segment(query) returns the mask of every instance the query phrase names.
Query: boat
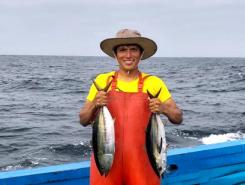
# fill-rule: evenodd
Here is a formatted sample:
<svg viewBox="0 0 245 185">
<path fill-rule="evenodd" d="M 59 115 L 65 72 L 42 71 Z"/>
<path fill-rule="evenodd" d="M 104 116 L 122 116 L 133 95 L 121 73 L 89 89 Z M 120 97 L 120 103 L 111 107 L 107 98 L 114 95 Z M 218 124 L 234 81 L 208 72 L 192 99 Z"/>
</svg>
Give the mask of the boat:
<svg viewBox="0 0 245 185">
<path fill-rule="evenodd" d="M 206 184 L 231 185 L 235 184 L 238 185 L 245 184 L 245 140 L 237 140 L 217 144 L 201 145 L 193 147 L 172 149 L 168 151 L 167 162 L 168 160 L 168 168 L 163 177 L 161 185 L 189 185 Z M 83 161 L 81 162 L 73 163 L 28 169 L 0 172 L 0 185 L 35 185 L 39 184 L 46 185 L 89 185 L 89 179 L 90 161 Z"/>
</svg>

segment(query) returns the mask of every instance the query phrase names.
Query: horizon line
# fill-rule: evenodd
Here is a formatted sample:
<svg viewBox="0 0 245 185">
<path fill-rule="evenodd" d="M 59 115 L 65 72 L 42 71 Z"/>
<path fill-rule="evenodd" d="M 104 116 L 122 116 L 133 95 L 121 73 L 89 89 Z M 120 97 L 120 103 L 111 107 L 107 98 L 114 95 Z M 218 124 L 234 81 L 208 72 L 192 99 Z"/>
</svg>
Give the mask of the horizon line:
<svg viewBox="0 0 245 185">
<path fill-rule="evenodd" d="M 0 54 L 0 56 L 45 56 L 49 57 L 47 56 L 54 57 L 96 57 L 109 58 L 113 58 L 108 56 L 95 55 L 91 56 L 93 55 L 59 55 L 51 54 L 53 55 L 43 54 Z M 153 58 L 245 58 L 245 56 L 153 56 L 148 59 Z"/>
</svg>

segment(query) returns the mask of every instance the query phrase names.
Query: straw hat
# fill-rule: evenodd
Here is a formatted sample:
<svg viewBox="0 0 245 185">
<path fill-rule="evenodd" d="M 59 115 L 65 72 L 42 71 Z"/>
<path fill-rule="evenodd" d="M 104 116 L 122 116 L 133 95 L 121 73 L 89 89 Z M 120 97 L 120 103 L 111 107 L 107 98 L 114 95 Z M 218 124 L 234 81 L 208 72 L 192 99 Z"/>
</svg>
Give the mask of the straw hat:
<svg viewBox="0 0 245 185">
<path fill-rule="evenodd" d="M 110 56 L 114 58 L 114 51 L 115 47 L 120 46 L 118 45 L 123 45 L 136 44 L 140 46 L 144 50 L 143 55 L 141 59 L 143 60 L 148 58 L 155 54 L 155 53 L 157 50 L 157 46 L 155 42 L 149 38 L 143 37 L 141 35 L 138 31 L 134 30 L 127 29 L 123 29 L 118 31 L 115 38 L 110 38 L 103 40 L 100 44 L 100 46 L 103 52 Z"/>
</svg>

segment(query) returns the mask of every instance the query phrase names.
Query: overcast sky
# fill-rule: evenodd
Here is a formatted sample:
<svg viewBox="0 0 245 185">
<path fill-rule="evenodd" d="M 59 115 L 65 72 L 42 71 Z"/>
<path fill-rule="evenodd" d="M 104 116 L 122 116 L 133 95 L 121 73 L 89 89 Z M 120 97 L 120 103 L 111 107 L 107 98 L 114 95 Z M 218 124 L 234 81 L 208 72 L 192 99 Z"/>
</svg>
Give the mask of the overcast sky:
<svg viewBox="0 0 245 185">
<path fill-rule="evenodd" d="M 245 57 L 245 0 L 0 0 L 0 55 L 6 54 L 39 55 L 65 55 L 88 56 L 106 56 L 100 50 L 99 45 L 100 41 L 106 38 L 113 37 L 118 30 L 124 28 L 132 28 L 138 30 L 142 35 L 155 40 L 158 45 L 158 50 L 155 56 L 164 57 Z"/>
</svg>

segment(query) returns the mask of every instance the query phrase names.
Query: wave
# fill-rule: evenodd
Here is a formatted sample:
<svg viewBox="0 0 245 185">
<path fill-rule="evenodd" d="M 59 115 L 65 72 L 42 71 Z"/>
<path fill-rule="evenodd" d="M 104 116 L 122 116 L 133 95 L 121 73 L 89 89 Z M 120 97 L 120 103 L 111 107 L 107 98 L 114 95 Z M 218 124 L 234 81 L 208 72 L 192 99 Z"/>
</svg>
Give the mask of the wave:
<svg viewBox="0 0 245 185">
<path fill-rule="evenodd" d="M 208 90 L 209 92 L 214 93 L 221 93 L 236 92 L 240 92 L 245 90 L 245 87 L 234 87 L 236 88 L 222 89 L 212 89 Z"/>
<path fill-rule="evenodd" d="M 38 128 L 36 127 L 24 127 L 14 128 L 8 127 L 5 127 L 1 128 L 1 131 L 4 133 L 19 133 L 22 132 L 20 133 L 25 132 L 35 129 L 33 128 Z M 6 135 L 1 135 L 1 137 L 3 137 Z"/>
<path fill-rule="evenodd" d="M 40 161 L 42 160 L 46 160 L 46 158 L 38 158 L 34 159 L 25 159 L 16 164 L 11 164 L 4 166 L 0 168 L 1 171 L 9 171 L 21 169 L 26 169 L 35 167 L 39 166 Z"/>
<path fill-rule="evenodd" d="M 88 158 L 86 157 L 90 156 L 91 150 L 92 150 L 90 142 L 82 142 L 79 144 L 65 144 L 59 145 L 61 144 L 55 145 L 53 145 L 49 147 L 49 150 L 53 153 L 64 155 L 75 156 L 81 156 L 83 158 Z"/>
<path fill-rule="evenodd" d="M 220 143 L 224 142 L 237 140 L 244 139 L 245 139 L 245 133 L 243 133 L 239 131 L 235 133 L 217 134 L 219 135 L 212 134 L 206 137 L 204 137 L 201 139 L 199 140 L 204 144 L 211 144 Z"/>
</svg>

